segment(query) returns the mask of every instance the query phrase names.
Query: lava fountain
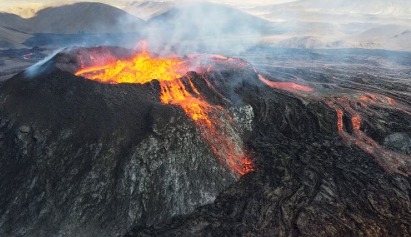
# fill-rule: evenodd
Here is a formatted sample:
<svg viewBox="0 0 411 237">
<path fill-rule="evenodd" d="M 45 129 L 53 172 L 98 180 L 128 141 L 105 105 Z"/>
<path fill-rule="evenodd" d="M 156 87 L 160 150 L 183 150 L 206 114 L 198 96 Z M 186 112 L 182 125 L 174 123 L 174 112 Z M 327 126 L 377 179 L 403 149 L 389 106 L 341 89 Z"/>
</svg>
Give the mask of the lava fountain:
<svg viewBox="0 0 411 237">
<path fill-rule="evenodd" d="M 234 121 L 223 107 L 212 105 L 203 97 L 190 78 L 188 78 L 188 85 L 182 81 L 182 76 L 189 70 L 188 62 L 174 58 L 156 58 L 151 56 L 147 51 L 146 42 L 142 41 L 136 46 L 142 50 L 131 58 L 122 60 L 113 58 L 101 60 L 94 57 L 90 59 L 95 63 L 91 66 L 84 66 L 74 74 L 91 80 L 95 80 L 104 83 L 116 84 L 121 83 L 137 83 L 144 84 L 156 79 L 160 82 L 161 92 L 160 98 L 162 103 L 180 106 L 185 112 L 195 123 L 201 132 L 202 137 L 206 140 L 211 149 L 224 165 L 225 164 L 235 172 L 242 175 L 247 173 L 253 169 L 251 160 L 246 154 L 242 146 L 238 144 L 237 139 L 230 136 L 226 124 L 223 120 L 234 124 Z"/>
</svg>

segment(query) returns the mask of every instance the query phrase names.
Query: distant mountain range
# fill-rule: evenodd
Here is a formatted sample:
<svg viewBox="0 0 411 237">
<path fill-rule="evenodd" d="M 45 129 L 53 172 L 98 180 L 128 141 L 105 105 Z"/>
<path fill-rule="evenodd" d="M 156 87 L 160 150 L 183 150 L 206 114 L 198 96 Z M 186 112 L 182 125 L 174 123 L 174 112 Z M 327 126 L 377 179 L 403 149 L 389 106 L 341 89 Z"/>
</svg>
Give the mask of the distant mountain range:
<svg viewBox="0 0 411 237">
<path fill-rule="evenodd" d="M 359 14 L 397 15 L 411 15 L 411 1 L 405 0 L 369 0 L 365 1 L 351 0 L 300 0 L 289 3 L 271 5 L 261 6 L 256 7 L 256 9 L 270 11 L 277 9 L 283 9 L 297 11 L 316 12 L 346 14 L 344 13 Z"/>
<path fill-rule="evenodd" d="M 374 14 L 383 15 L 387 14 L 402 15 L 411 14 L 411 1 L 407 0 L 369 0 L 365 1 L 351 0 L 335 0 L 331 1 L 325 0 L 302 0 L 295 3 L 295 4 L 310 10 L 327 11 L 329 12 L 342 13 Z"/>
<path fill-rule="evenodd" d="M 200 39 L 218 37 L 230 34 L 239 35 L 250 34 L 248 33 L 256 34 L 260 33 L 262 29 L 269 26 L 269 22 L 227 6 L 203 2 L 203 3 L 190 4 L 171 8 L 166 12 L 149 19 L 148 23 L 155 29 L 159 29 L 161 33 L 166 33 L 179 40 L 190 39 Z"/>
<path fill-rule="evenodd" d="M 23 43 L 32 38 L 33 34 L 43 33 L 58 34 L 91 34 L 139 32 L 156 48 L 160 50 L 172 50 L 176 48 L 190 50 L 205 49 L 213 51 L 224 51 L 228 49 L 233 49 L 237 52 L 257 44 L 262 44 L 280 47 L 303 48 L 373 48 L 411 51 L 411 1 L 405 0 L 378 0 L 358 1 L 301 0 L 288 3 L 267 5 L 237 9 L 228 5 L 203 2 L 189 3 L 176 2 L 130 1 L 121 9 L 101 3 L 80 3 L 48 8 L 37 11 L 35 16 L 26 19 L 9 13 L 0 13 L 0 48 L 15 48 L 24 47 Z"/>
<path fill-rule="evenodd" d="M 7 13 L 0 13 L 0 33 L 0 47 L 23 47 L 22 44 L 25 40 L 31 37 L 30 34 L 41 33 L 66 34 L 87 33 L 121 33 L 141 30 L 146 28 L 147 24 L 146 22 L 124 11 L 109 5 L 98 3 L 78 3 L 74 4 L 47 8 L 38 11 L 34 17 L 25 19 L 19 16 Z"/>
<path fill-rule="evenodd" d="M 154 17 L 166 12 L 172 8 L 176 5 L 174 2 L 168 2 L 160 1 L 162 2 L 148 1 L 141 2 L 139 1 L 133 1 L 128 3 L 127 3 L 123 10 L 129 13 L 142 19 L 147 20 Z"/>
</svg>

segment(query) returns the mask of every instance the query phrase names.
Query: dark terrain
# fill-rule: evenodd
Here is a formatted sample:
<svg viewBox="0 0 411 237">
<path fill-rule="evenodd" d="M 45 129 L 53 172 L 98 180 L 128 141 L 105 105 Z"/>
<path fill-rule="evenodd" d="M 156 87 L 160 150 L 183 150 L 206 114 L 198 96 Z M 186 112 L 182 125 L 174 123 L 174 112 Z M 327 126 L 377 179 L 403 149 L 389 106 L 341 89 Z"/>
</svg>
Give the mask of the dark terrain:
<svg viewBox="0 0 411 237">
<path fill-rule="evenodd" d="M 91 47 L 91 46 L 108 45 L 125 45 L 134 46 L 136 41 L 137 42 L 143 38 L 140 33 L 113 33 L 111 34 L 81 33 L 82 32 L 74 34 L 63 34 L 43 33 L 39 33 L 33 34 L 31 38 L 30 38 L 22 44 L 28 47 L 34 47 L 40 45 L 50 47 L 65 47 L 68 45 L 86 46 Z"/>
<path fill-rule="evenodd" d="M 220 162 L 201 136 L 201 132 L 180 107 L 160 104 L 158 81 L 142 84 L 103 84 L 72 75 L 79 63 L 69 52 L 61 54 L 41 66 L 41 73 L 30 77 L 23 72 L 0 84 L 0 181 L 0 235 L 13 236 L 314 236 L 411 236 L 411 156 L 411 81 L 411 53 L 369 50 L 300 50 L 255 48 L 237 56 L 251 63 L 233 68 L 223 61 L 208 72 L 190 72 L 183 78 L 184 84 L 191 80 L 210 104 L 224 107 L 234 119 L 234 135 L 240 135 L 253 159 L 254 171 L 240 177 Z M 252 107 L 252 116 L 246 111 Z M 246 129 L 249 122 L 253 130 Z"/>
</svg>

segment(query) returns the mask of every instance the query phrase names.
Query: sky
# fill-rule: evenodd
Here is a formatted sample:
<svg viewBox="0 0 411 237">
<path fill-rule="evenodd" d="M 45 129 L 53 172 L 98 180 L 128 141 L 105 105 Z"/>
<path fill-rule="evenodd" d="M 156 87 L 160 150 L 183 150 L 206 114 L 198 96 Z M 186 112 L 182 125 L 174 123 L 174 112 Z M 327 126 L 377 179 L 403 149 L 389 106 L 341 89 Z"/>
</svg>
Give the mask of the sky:
<svg viewBox="0 0 411 237">
<path fill-rule="evenodd" d="M 133 2 L 133 0 L 82 0 L 84 1 L 78 0 L 40 0 L 36 1 L 24 0 L 0 0 L 0 11 L 6 11 L 11 8 L 16 7 L 30 7 L 37 8 L 43 5 L 59 5 L 66 2 L 100 2 L 112 5 L 120 8 L 128 2 Z M 210 2 L 224 3 L 234 5 L 241 5 L 239 6 L 251 5 L 277 4 L 287 2 L 296 1 L 294 0 L 240 0 L 242 1 L 236 0 L 211 0 Z M 167 2 L 193 2 L 199 0 L 161 0 Z M 140 0 L 140 2 L 146 2 L 141 0 Z"/>
</svg>

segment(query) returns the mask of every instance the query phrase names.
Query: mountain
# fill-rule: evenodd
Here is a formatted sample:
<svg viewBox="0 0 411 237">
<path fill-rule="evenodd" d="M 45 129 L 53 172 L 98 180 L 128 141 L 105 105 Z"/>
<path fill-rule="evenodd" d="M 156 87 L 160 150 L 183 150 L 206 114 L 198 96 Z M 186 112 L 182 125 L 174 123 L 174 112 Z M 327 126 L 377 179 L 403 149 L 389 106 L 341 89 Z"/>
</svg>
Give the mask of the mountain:
<svg viewBox="0 0 411 237">
<path fill-rule="evenodd" d="M 161 47 L 181 48 L 187 51 L 208 51 L 231 54 L 233 52 L 243 51 L 252 45 L 253 46 L 260 40 L 260 36 L 267 30 L 270 29 L 271 23 L 234 8 L 224 5 L 204 2 L 192 4 L 182 4 L 173 8 L 168 11 L 153 18 L 148 21 L 152 31 L 148 32 L 148 40 L 153 44 L 152 48 Z"/>
<path fill-rule="evenodd" d="M 168 11 L 149 20 L 150 25 L 160 26 L 164 24 L 163 28 L 172 27 L 172 31 L 178 28 L 183 28 L 191 33 L 202 34 L 225 33 L 239 33 L 243 31 L 256 31 L 263 26 L 267 26 L 268 22 L 234 8 L 224 5 L 202 2 L 203 3 L 190 4 L 174 7 Z"/>
<path fill-rule="evenodd" d="M 411 34 L 409 34 L 411 26 L 395 25 L 388 24 L 386 25 L 378 26 L 357 34 L 350 35 L 345 39 L 351 42 L 355 42 L 355 47 L 362 48 L 384 49 L 391 50 L 403 50 L 408 51 L 410 50 Z"/>
<path fill-rule="evenodd" d="M 29 38 L 30 38 L 30 33 L 29 35 L 30 27 L 26 23 L 27 21 L 16 15 L 7 13 L 0 13 L 0 48 L 7 48 L 24 47 L 20 44 Z"/>
<path fill-rule="evenodd" d="M 263 43 L 280 47 L 303 48 L 363 48 L 397 50 L 409 51 L 410 49 L 408 41 L 411 41 L 410 34 L 400 34 L 411 30 L 410 20 L 411 12 L 411 2 L 402 0 L 384 1 L 379 0 L 361 1 L 343 1 L 339 0 L 335 1 L 325 1 L 301 0 L 288 3 L 260 6 L 244 9 L 248 13 L 260 17 L 265 20 L 273 22 L 273 26 L 277 32 L 274 32 L 270 35 L 264 35 Z"/>
<path fill-rule="evenodd" d="M 139 18 L 146 20 L 164 13 L 174 7 L 175 3 L 173 2 L 161 2 L 149 1 L 141 2 L 136 1 L 128 3 L 127 3 L 123 10 Z"/>
<path fill-rule="evenodd" d="M 124 11 L 109 5 L 98 3 L 88 3 L 79 3 L 52 8 L 48 8 L 38 11 L 35 17 L 28 19 L 33 28 L 33 32 L 50 33 L 76 33 L 80 31 L 88 33 L 114 33 L 136 31 L 145 27 L 146 23 L 142 20 L 129 14 Z"/>
<path fill-rule="evenodd" d="M 332 1 L 324 0 L 300 0 L 289 3 L 271 5 L 259 6 L 252 9 L 256 10 L 270 12 L 270 11 L 278 9 L 307 12 L 322 12 L 342 14 L 346 13 L 355 14 L 367 14 L 390 15 L 407 15 L 411 14 L 411 2 L 407 0 L 370 0 L 366 1 L 344 0 L 336 0 Z"/>
<path fill-rule="evenodd" d="M 411 2 L 407 0 L 369 0 L 365 1 L 345 0 L 336 0 L 332 1 L 324 0 L 301 0 L 297 2 L 291 3 L 289 4 L 292 5 L 304 8 L 308 11 L 322 11 L 340 13 L 372 14 L 387 15 L 385 14 L 398 15 L 403 15 L 411 13 Z"/>
<path fill-rule="evenodd" d="M 5 48 L 18 48 L 25 47 L 21 44 L 31 37 L 31 35 L 23 32 L 20 32 L 8 27 L 0 26 L 0 49 Z"/>
<path fill-rule="evenodd" d="M 94 58 L 102 58 L 106 55 L 128 57 L 130 50 L 113 47 L 99 47 L 90 49 L 81 48 L 63 51 L 48 61 L 31 68 L 0 84 L 0 176 L 0 236 L 70 236 L 105 237 L 120 236 L 135 225 L 151 225 L 168 219 L 176 215 L 188 214 L 197 207 L 213 202 L 217 195 L 235 182 L 240 176 L 228 163 L 230 154 L 240 154 L 235 149 L 242 150 L 243 137 L 250 132 L 253 116 L 252 108 L 248 105 L 234 106 L 228 98 L 233 94 L 233 81 L 238 85 L 243 81 L 254 81 L 258 79 L 254 74 L 253 68 L 240 59 L 244 66 L 239 69 L 234 65 L 230 66 L 231 60 L 227 60 L 228 69 L 223 68 L 222 72 L 235 70 L 240 71 L 220 77 L 220 70 L 206 80 L 203 74 L 192 72 L 183 77 L 180 85 L 191 83 L 194 89 L 209 106 L 204 116 L 210 116 L 217 129 L 209 130 L 187 115 L 179 105 L 162 103 L 160 97 L 163 90 L 158 79 L 144 84 L 136 83 L 105 84 L 72 74 L 85 65 L 92 64 Z M 227 138 L 231 149 L 221 150 Z M 22 120 L 17 121 L 8 115 L 17 116 Z M 203 124 L 204 118 L 198 118 Z M 207 85 L 209 79 L 213 84 Z"/>
<path fill-rule="evenodd" d="M 39 11 L 45 8 L 52 7 L 53 7 L 70 4 L 71 3 L 66 3 L 66 4 L 59 2 L 58 6 L 57 4 L 57 3 L 53 5 L 54 4 L 37 3 L 25 4 L 21 5 L 17 5 L 9 8 L 5 10 L 5 12 L 14 14 L 19 16 L 23 18 L 30 18 L 34 17 L 37 13 Z"/>
<path fill-rule="evenodd" d="M 55 7 L 49 7 L 38 11 L 34 17 L 26 19 L 14 14 L 6 13 L 0 13 L 0 48 L 20 48 L 25 46 L 21 45 L 34 34 L 44 33 L 61 34 L 72 34 L 85 33 L 100 34 L 115 33 L 138 32 L 143 31 L 147 26 L 146 22 L 115 7 L 106 4 L 85 2 Z"/>
</svg>

